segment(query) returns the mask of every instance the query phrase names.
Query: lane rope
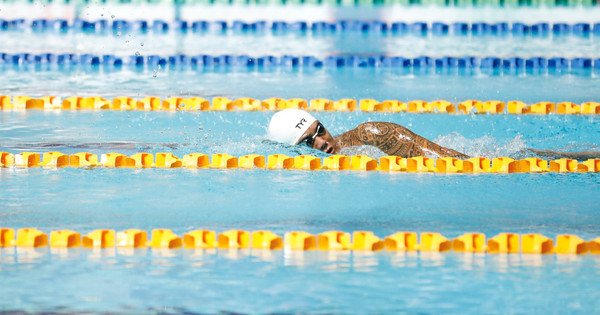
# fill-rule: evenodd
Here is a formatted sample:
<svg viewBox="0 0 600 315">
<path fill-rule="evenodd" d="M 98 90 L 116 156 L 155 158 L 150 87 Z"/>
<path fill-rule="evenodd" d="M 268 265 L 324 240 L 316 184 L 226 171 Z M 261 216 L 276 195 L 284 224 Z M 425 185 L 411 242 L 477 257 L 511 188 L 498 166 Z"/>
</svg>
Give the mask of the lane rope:
<svg viewBox="0 0 600 315">
<path fill-rule="evenodd" d="M 16 96 L 0 95 L 0 110 L 8 111 L 13 110 L 110 110 L 127 111 L 131 110 L 142 111 L 271 111 L 293 108 L 323 112 L 352 112 L 356 111 L 369 112 L 463 114 L 579 114 L 593 115 L 600 114 L 600 103 L 591 101 L 578 104 L 570 102 L 540 102 L 533 104 L 527 104 L 521 101 L 513 101 L 505 102 L 493 100 L 488 101 L 468 100 L 455 104 L 445 100 L 440 100 L 429 102 L 418 100 L 403 102 L 396 100 L 390 100 L 380 101 L 372 99 L 349 99 L 332 100 L 323 98 L 307 100 L 299 98 L 286 99 L 280 98 L 272 98 L 261 100 L 246 97 L 233 100 L 225 97 L 215 97 L 210 101 L 201 97 L 182 98 L 178 97 L 163 99 L 156 97 L 145 97 L 141 99 L 135 99 L 127 97 L 117 97 L 110 100 L 99 96 L 87 97 L 74 96 L 65 98 L 50 96 L 35 98 L 27 96 Z"/>
<path fill-rule="evenodd" d="M 488 158 L 476 157 L 465 160 L 453 158 L 436 158 L 422 157 L 404 158 L 396 156 L 385 156 L 377 160 L 364 155 L 347 156 L 343 155 L 332 155 L 322 159 L 311 155 L 301 155 L 293 157 L 281 154 L 277 154 L 265 156 L 253 154 L 237 157 L 221 153 L 210 156 L 199 153 L 190 153 L 179 159 L 172 153 L 139 153 L 129 156 L 118 153 L 110 153 L 98 155 L 85 152 L 69 155 L 54 151 L 45 153 L 25 152 L 15 154 L 0 151 L 0 167 L 32 168 L 37 167 L 60 168 L 64 167 L 85 168 L 99 167 L 114 168 L 180 168 L 203 169 L 246 169 L 328 171 L 373 171 L 423 173 L 544 173 L 548 172 L 571 173 L 600 173 L 600 159 L 589 159 L 581 162 L 573 159 L 561 159 L 549 161 L 537 158 L 528 158 L 517 160 L 508 157 Z"/>
<path fill-rule="evenodd" d="M 424 56 L 414 57 L 376 55 L 370 56 L 350 55 L 319 58 L 312 56 L 294 56 L 290 55 L 276 56 L 271 55 L 254 57 L 247 55 L 208 55 L 204 54 L 196 55 L 177 54 L 168 56 L 150 55 L 117 56 L 112 54 L 98 55 L 91 54 L 51 53 L 36 54 L 23 52 L 17 53 L 0 53 L 0 70 L 38 70 L 36 71 L 77 69 L 86 70 L 97 70 L 101 68 L 111 70 L 120 70 L 124 67 L 139 70 L 145 67 L 149 69 L 178 70 L 194 69 L 203 70 L 218 69 L 222 67 L 251 70 L 270 68 L 295 69 L 307 68 L 312 69 L 361 68 L 421 69 L 467 69 L 495 73 L 501 70 L 503 74 L 510 75 L 520 74 L 525 69 L 531 73 L 547 71 L 555 74 L 586 73 L 586 70 L 600 70 L 600 58 L 578 57 L 573 58 L 555 57 L 532 57 L 528 58 L 516 57 L 501 58 L 493 56 L 481 57 L 469 56 L 453 57 L 449 56 L 439 57 Z"/>
<path fill-rule="evenodd" d="M 514 253 L 531 254 L 600 254 L 600 237 L 586 241 L 575 235 L 558 235 L 555 243 L 552 239 L 540 234 L 529 234 L 501 233 L 487 240 L 484 233 L 466 233 L 454 239 L 448 239 L 439 233 L 427 232 L 420 233 L 420 243 L 415 232 L 398 232 L 380 239 L 371 231 L 354 231 L 352 234 L 340 231 L 328 231 L 315 235 L 301 231 L 288 232 L 282 237 L 269 231 L 258 231 L 230 230 L 220 233 L 209 230 L 194 230 L 179 236 L 168 229 L 152 229 L 150 240 L 145 230 L 131 229 L 117 232 L 109 229 L 97 229 L 82 237 L 80 233 L 70 230 L 61 230 L 51 231 L 49 236 L 36 228 L 21 228 L 16 232 L 10 228 L 0 228 L 0 247 L 51 248 L 140 248 L 167 249 L 220 249 L 229 250 L 234 249 L 319 251 L 403 251 L 442 252 L 446 251 L 497 254 L 510 254 Z"/>
<path fill-rule="evenodd" d="M 276 21 L 270 22 L 262 21 L 248 22 L 237 20 L 231 22 L 223 21 L 211 21 L 197 20 L 193 21 L 177 20 L 170 22 L 163 20 L 139 20 L 131 21 L 118 19 L 111 21 L 103 19 L 94 21 L 79 19 L 68 21 L 64 19 L 18 19 L 8 20 L 0 19 L 0 31 L 11 31 L 29 29 L 38 32 L 48 32 L 52 31 L 60 33 L 73 32 L 82 32 L 92 34 L 103 34 L 112 31 L 114 35 L 120 35 L 124 32 L 145 33 L 150 32 L 163 33 L 172 32 L 183 33 L 195 33 L 232 31 L 236 33 L 258 33 L 269 31 L 277 33 L 288 32 L 312 32 L 317 33 L 360 32 L 365 33 L 369 32 L 387 34 L 438 35 L 468 35 L 481 36 L 485 35 L 498 36 L 510 34 L 518 36 L 546 36 L 550 34 L 584 36 L 592 34 L 596 36 L 600 35 L 600 23 L 542 23 L 529 24 L 518 22 L 510 23 L 506 22 L 488 23 L 482 22 L 472 23 L 456 22 L 452 23 L 416 21 L 411 23 L 399 22 L 393 22 L 389 23 L 378 20 L 340 20 L 333 22 L 322 21 L 312 22 L 299 21 L 295 22 Z"/>
</svg>

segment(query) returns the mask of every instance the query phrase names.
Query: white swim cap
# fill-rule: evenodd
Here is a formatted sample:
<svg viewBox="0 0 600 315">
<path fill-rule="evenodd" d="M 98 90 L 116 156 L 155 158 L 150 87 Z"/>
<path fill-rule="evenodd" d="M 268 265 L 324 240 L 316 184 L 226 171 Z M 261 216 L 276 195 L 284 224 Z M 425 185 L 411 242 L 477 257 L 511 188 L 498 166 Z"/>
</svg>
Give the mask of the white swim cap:
<svg viewBox="0 0 600 315">
<path fill-rule="evenodd" d="M 306 131 L 316 120 L 313 116 L 304 110 L 294 109 L 285 109 L 274 114 L 270 122 L 268 129 L 270 138 L 275 141 L 285 143 L 292 145 L 296 144 L 301 137 Z"/>
</svg>

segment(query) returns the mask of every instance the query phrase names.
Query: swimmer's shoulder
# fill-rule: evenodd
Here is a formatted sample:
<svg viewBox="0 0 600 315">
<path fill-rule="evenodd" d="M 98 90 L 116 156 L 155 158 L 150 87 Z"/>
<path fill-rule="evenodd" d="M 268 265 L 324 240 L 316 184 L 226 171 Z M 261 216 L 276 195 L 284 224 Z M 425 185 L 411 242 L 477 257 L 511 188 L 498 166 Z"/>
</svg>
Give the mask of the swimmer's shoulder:
<svg viewBox="0 0 600 315">
<path fill-rule="evenodd" d="M 398 129 L 402 130 L 406 130 L 406 128 L 400 125 L 390 122 L 377 121 L 373 122 L 365 122 L 360 124 L 353 129 L 346 132 L 335 137 L 336 139 L 341 140 L 346 140 L 363 138 L 363 136 L 365 133 L 382 135 L 380 134 L 386 134 L 391 131 Z"/>
<path fill-rule="evenodd" d="M 356 129 L 367 129 L 375 127 L 379 128 L 380 127 L 393 129 L 396 128 L 406 128 L 398 124 L 392 122 L 380 121 L 374 121 L 372 122 L 366 122 L 362 123 L 355 128 Z"/>
<path fill-rule="evenodd" d="M 388 122 L 379 121 L 376 121 L 372 122 L 364 122 L 360 124 L 353 129 L 345 133 L 354 133 L 361 132 L 366 130 L 367 131 L 373 128 L 384 127 L 392 128 L 399 127 L 403 127 L 399 125 L 394 123 Z"/>
<path fill-rule="evenodd" d="M 373 122 L 365 122 L 359 125 L 353 130 L 360 135 L 363 134 L 371 134 L 374 136 L 386 136 L 392 134 L 396 134 L 400 133 L 403 134 L 411 131 L 406 128 L 396 123 L 379 121 Z"/>
</svg>

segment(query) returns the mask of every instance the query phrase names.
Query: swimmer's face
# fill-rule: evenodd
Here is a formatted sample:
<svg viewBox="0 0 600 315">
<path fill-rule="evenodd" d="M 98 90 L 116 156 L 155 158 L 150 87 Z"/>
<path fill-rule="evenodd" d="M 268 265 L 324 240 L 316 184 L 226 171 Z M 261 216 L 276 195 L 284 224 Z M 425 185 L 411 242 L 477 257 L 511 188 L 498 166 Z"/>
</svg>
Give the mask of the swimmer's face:
<svg viewBox="0 0 600 315">
<path fill-rule="evenodd" d="M 300 145 L 304 144 L 314 149 L 316 149 L 329 154 L 333 154 L 338 153 L 340 149 L 338 143 L 318 120 L 311 125 L 296 144 Z"/>
</svg>

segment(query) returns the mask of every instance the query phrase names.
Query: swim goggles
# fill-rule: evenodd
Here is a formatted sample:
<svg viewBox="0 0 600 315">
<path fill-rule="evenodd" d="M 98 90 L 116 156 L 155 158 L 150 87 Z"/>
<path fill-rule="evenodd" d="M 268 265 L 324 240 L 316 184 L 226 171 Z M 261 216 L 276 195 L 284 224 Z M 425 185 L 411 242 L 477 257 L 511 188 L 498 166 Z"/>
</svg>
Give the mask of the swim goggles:
<svg viewBox="0 0 600 315">
<path fill-rule="evenodd" d="M 326 131 L 323 125 L 319 122 L 317 125 L 316 131 L 312 137 L 308 137 L 303 140 L 303 141 L 308 147 L 312 148 L 314 144 L 316 137 L 320 136 L 324 136 Z"/>
</svg>

